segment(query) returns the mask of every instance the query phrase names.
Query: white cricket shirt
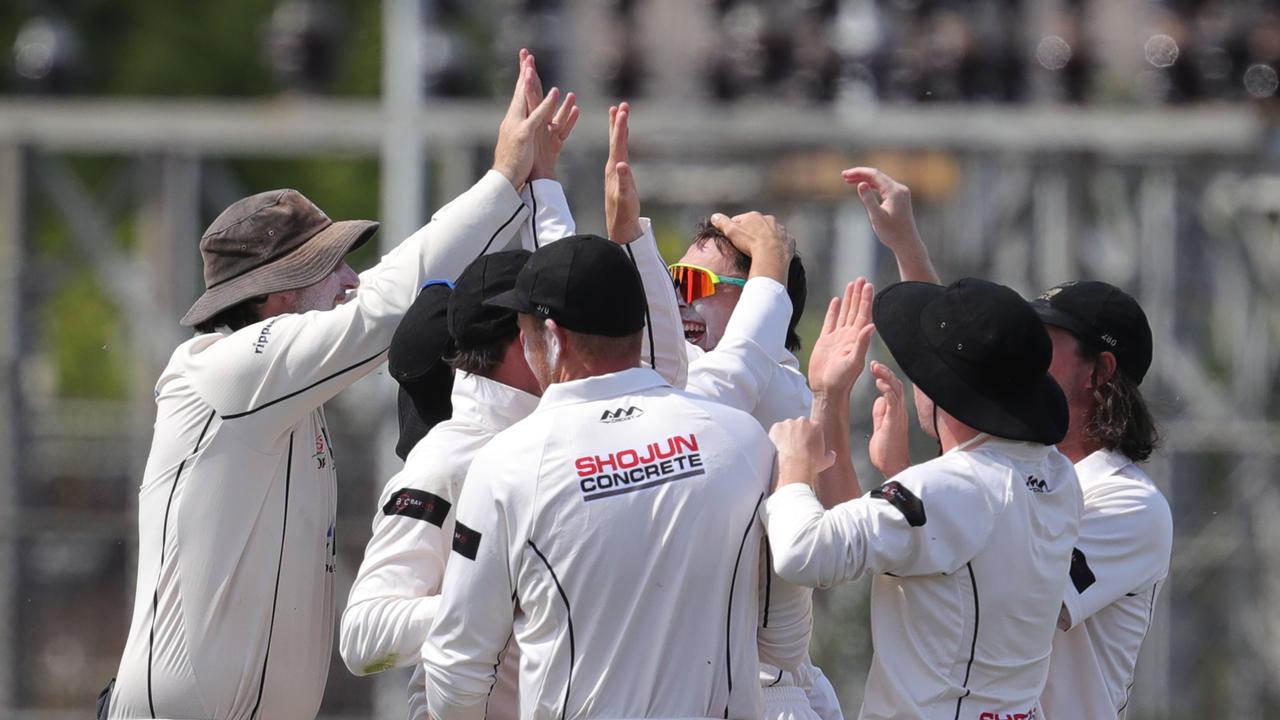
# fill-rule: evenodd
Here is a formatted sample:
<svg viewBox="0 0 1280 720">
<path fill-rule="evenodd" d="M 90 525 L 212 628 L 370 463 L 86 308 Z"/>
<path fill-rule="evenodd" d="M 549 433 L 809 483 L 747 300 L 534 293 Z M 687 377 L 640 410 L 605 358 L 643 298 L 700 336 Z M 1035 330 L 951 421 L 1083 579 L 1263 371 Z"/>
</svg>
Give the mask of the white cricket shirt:
<svg viewBox="0 0 1280 720">
<path fill-rule="evenodd" d="M 157 421 L 139 498 L 139 558 L 134 613 L 110 706 L 112 718 L 311 718 L 320 706 L 332 650 L 336 494 L 334 456 L 321 404 L 380 365 L 395 328 L 425 279 L 455 276 L 482 251 L 502 247 L 528 211 L 506 178 L 492 171 L 425 226 L 362 275 L 354 298 L 330 311 L 280 315 L 232 333 L 201 334 L 178 347 L 156 385 Z"/>
<path fill-rule="evenodd" d="M 769 607 L 769 626 L 756 631 L 764 611 L 757 599 L 763 530 L 758 512 L 771 482 L 773 448 L 760 426 L 748 415 L 672 388 L 650 369 L 636 369 L 550 386 L 534 414 L 494 438 L 475 458 L 458 502 L 452 559 L 446 570 L 440 605 L 424 649 L 429 707 L 436 718 L 482 718 L 498 655 L 513 633 L 521 652 L 521 718 L 760 717 L 757 654 L 783 666 L 795 665 L 807 646 L 811 622 L 807 603 L 780 592 Z"/>
<path fill-rule="evenodd" d="M 483 377 L 458 373 L 452 393 L 453 417 L 430 431 L 408 455 L 404 469 L 387 481 L 373 521 L 373 531 L 341 622 L 340 651 L 349 669 L 359 676 L 399 666 L 416 665 L 409 687 L 409 717 L 414 720 L 426 719 L 425 675 L 421 667 L 421 648 L 434 615 L 444 569 L 450 553 L 454 519 L 452 508 L 474 456 L 493 436 L 531 413 L 539 398 Z M 648 297 L 647 321 L 658 326 L 657 335 L 669 334 L 680 322 L 669 279 L 647 219 L 642 219 L 644 234 L 624 247 L 637 266 Z M 538 235 L 534 235 L 532 222 L 522 224 L 519 239 L 529 251 L 574 233 L 574 222 L 559 183 L 539 179 L 527 185 L 521 196 L 535 212 Z M 503 657 L 498 680 L 487 703 L 487 717 L 494 720 L 518 716 L 518 649 L 513 642 Z M 683 378 L 684 364 L 671 361 L 661 347 L 651 351 L 647 342 L 642 355 L 646 363 L 655 363 L 668 382 Z"/>
<path fill-rule="evenodd" d="M 876 490 L 824 512 L 810 486 L 796 483 L 779 489 L 767 502 L 768 533 L 777 573 L 793 582 L 825 588 L 872 572 L 871 623 L 875 651 L 865 690 L 861 718 L 973 718 L 1033 715 L 1045 681 L 1056 620 L 1081 514 L 1081 493 L 1070 461 L 1053 447 L 980 436 L 971 444 L 906 470 Z"/>
<path fill-rule="evenodd" d="M 1141 645 L 1150 626 L 1157 596 L 1169 569 L 1172 541 L 1172 520 L 1168 503 L 1144 471 L 1118 451 L 1100 450 L 1081 460 L 1075 467 L 1083 491 L 1084 513 L 1059 620 L 1059 631 L 1055 635 L 1048 679 L 1041 701 L 1046 717 L 1052 720 L 1124 718 Z"/>
</svg>

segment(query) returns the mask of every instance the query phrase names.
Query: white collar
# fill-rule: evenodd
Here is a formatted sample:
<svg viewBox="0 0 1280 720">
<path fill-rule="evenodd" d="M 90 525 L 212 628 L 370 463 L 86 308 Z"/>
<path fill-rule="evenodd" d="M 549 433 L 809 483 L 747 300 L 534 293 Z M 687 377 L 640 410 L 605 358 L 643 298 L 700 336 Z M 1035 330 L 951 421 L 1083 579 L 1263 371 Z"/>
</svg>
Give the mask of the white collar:
<svg viewBox="0 0 1280 720">
<path fill-rule="evenodd" d="M 501 431 L 523 419 L 533 412 L 539 401 L 538 397 L 518 389 L 485 377 L 465 372 L 459 372 L 455 375 L 451 398 L 453 419 L 473 423 Z"/>
<path fill-rule="evenodd" d="M 1079 461 L 1075 466 L 1078 475 L 1092 477 L 1104 477 L 1112 475 L 1132 464 L 1131 460 L 1120 452 L 1103 448 L 1092 453 Z"/>
<path fill-rule="evenodd" d="M 613 373 L 553 384 L 544 391 L 542 400 L 538 407 L 539 410 L 576 403 L 616 397 L 668 384 L 657 372 L 647 368 L 637 367 Z"/>
</svg>

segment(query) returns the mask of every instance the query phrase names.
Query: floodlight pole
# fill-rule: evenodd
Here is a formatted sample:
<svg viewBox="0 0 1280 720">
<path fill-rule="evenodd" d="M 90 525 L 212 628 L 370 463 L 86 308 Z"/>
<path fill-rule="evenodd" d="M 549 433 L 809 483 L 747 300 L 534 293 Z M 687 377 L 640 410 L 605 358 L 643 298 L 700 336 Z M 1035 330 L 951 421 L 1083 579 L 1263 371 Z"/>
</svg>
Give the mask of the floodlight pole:
<svg viewBox="0 0 1280 720">
<path fill-rule="evenodd" d="M 419 123 L 423 103 L 422 44 L 431 0 L 383 0 L 383 19 L 382 110 L 386 127 L 381 141 L 379 249 L 384 253 L 395 247 L 423 224 L 426 192 L 425 141 Z M 389 719 L 405 717 L 407 674 L 401 670 L 378 673 L 373 700 L 374 717 Z M 379 432 L 375 434 L 376 464 L 375 500 L 384 481 L 400 469 L 401 465 L 393 450 L 398 431 L 395 412 L 379 414 Z M 393 408 L 395 400 L 395 385 L 387 374 L 373 373 L 364 382 L 375 383 L 380 407 Z"/>
</svg>

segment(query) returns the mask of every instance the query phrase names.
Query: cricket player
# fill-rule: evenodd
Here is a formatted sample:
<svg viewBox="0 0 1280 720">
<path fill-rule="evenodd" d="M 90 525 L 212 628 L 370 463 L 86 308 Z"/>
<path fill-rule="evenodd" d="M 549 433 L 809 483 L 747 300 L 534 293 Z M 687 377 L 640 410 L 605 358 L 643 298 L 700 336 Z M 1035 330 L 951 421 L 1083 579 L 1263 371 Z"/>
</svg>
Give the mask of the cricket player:
<svg viewBox="0 0 1280 720">
<path fill-rule="evenodd" d="M 522 65 L 513 101 L 500 126 L 494 168 L 435 219 L 358 277 L 342 259 L 376 232 L 376 222 L 333 221 L 297 191 L 279 189 L 240 200 L 220 214 L 200 240 L 207 289 L 181 321 L 200 333 L 177 348 L 157 384 L 155 434 L 140 492 L 138 582 L 132 623 L 115 686 L 108 696 L 110 718 L 313 718 L 321 702 L 331 652 L 334 612 L 336 473 L 322 403 L 381 364 L 395 327 L 428 277 L 454 278 L 476 255 L 503 245 L 529 212 L 516 192 L 528 179 L 539 134 L 549 123 L 560 93 L 554 89 L 532 114 L 522 100 L 532 70 Z"/>
<path fill-rule="evenodd" d="M 1139 388 L 1152 360 L 1152 335 L 1144 312 L 1135 300 L 1120 289 L 1103 282 L 1083 281 L 1058 285 L 1031 302 L 1046 326 L 1055 348 L 1050 372 L 1065 391 L 1071 414 L 1067 435 L 1057 447 L 1073 461 L 1083 494 L 1084 511 L 1059 618 L 1042 705 L 1047 718 L 1061 720 L 1124 717 L 1139 651 L 1149 627 L 1157 598 L 1169 570 L 1172 541 L 1172 521 L 1168 502 L 1137 463 L 1147 459 L 1159 442 L 1156 427 Z"/>
<path fill-rule="evenodd" d="M 574 223 L 565 195 L 554 174 L 560 148 L 577 120 L 570 93 L 553 123 L 555 147 L 541 147 L 533 168 L 526 203 L 536 209 L 536 236 L 527 224 L 520 237 L 525 249 L 481 257 L 461 274 L 452 294 L 446 291 L 447 316 L 425 305 L 419 326 L 405 327 L 415 315 L 411 312 L 396 333 L 391 352 L 393 360 L 411 349 L 426 358 L 445 356 L 459 372 L 452 386 L 453 417 L 429 432 L 410 452 L 403 470 L 386 483 L 373 524 L 373 532 L 342 619 L 340 651 L 351 672 L 362 675 L 404 665 L 416 666 L 409 688 L 409 718 L 427 718 L 421 649 L 438 604 L 441 581 L 450 553 L 454 524 L 453 508 L 474 455 L 499 432 L 532 413 L 541 391 L 522 354 L 514 310 L 485 306 L 484 301 L 511 290 L 531 251 L 574 233 Z M 658 338 L 679 332 L 679 315 L 669 279 L 647 219 L 634 214 L 621 221 L 619 192 L 635 192 L 615 183 L 605 189 L 612 231 L 640 273 L 646 295 L 645 324 L 656 324 Z M 513 643 L 504 654 L 486 710 L 488 718 L 517 718 L 518 651 Z M 642 359 L 671 382 L 683 382 L 683 356 L 661 348 L 650 350 L 646 331 Z M 535 91 L 528 101 L 536 107 L 540 99 L 535 76 Z M 437 336 L 453 337 L 447 351 Z"/>
<path fill-rule="evenodd" d="M 823 588 L 872 574 L 872 633 L 875 652 L 865 691 L 861 718 L 1035 717 L 1081 511 L 1081 494 L 1070 461 L 1053 447 L 1068 431 L 1067 405 L 1061 390 L 1048 373 L 1053 345 L 1033 309 L 1008 287 L 967 278 L 948 287 L 912 281 L 891 286 L 874 300 L 874 326 L 910 380 L 932 400 L 943 456 L 907 469 L 867 495 L 824 511 L 811 484 L 833 458 L 825 453 L 821 429 L 810 421 L 787 421 L 770 433 L 778 447 L 779 486 L 766 505 L 768 536 L 777 573 L 791 582 Z"/>
<path fill-rule="evenodd" d="M 1173 527 L 1167 501 L 1137 463 L 1147 459 L 1158 444 L 1158 432 L 1139 388 L 1152 360 L 1152 336 L 1146 317 L 1137 302 L 1118 288 L 1102 282 L 1069 282 L 1049 290 L 1031 303 L 1047 327 L 1054 349 L 1050 373 L 1064 390 L 1070 410 L 1070 425 L 1058 449 L 1073 462 L 1083 493 L 1083 516 L 1059 619 L 1042 706 L 1048 718 L 1098 718 L 1124 715 L 1140 648 L 1150 625 L 1155 603 L 1169 567 Z M 895 253 L 903 279 L 928 279 L 933 270 L 912 218 L 909 189 L 873 167 L 844 170 L 844 180 L 856 186 L 877 235 Z M 901 410 L 902 384 L 883 366 L 874 369 L 882 396 L 876 403 L 895 405 L 878 413 L 871 451 L 873 461 L 889 478 L 908 464 L 904 432 L 878 427 L 895 423 L 893 416 Z"/>
<path fill-rule="evenodd" d="M 474 459 L 456 508 L 453 556 L 446 570 L 440 604 L 424 650 L 429 708 L 436 718 L 482 718 L 499 654 L 513 636 L 522 653 L 521 717 L 699 717 L 759 718 L 757 654 L 785 667 L 802 658 L 812 623 L 807 598 L 777 597 L 768 626 L 759 628 L 758 576 L 762 528 L 757 515 L 772 476 L 772 452 L 762 428 L 746 414 L 672 388 L 654 371 L 639 367 L 646 301 L 640 279 L 624 251 L 600 238 L 577 235 L 536 251 L 519 276 L 514 290 L 489 302 L 518 311 L 525 357 L 545 391 L 536 411 L 492 440 Z"/>
</svg>

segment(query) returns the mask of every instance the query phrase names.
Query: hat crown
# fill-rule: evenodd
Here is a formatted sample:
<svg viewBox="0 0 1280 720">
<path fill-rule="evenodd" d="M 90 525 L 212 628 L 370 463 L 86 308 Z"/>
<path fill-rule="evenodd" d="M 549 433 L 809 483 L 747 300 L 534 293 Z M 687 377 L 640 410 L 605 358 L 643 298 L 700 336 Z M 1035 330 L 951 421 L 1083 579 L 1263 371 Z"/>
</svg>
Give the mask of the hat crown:
<svg viewBox="0 0 1280 720">
<path fill-rule="evenodd" d="M 206 230 L 200 241 L 206 288 L 211 288 L 288 254 L 331 224 L 331 219 L 316 205 L 296 190 L 285 189 L 259 193 L 235 202 L 220 214 Z"/>
<path fill-rule="evenodd" d="M 516 290 L 527 299 L 533 314 L 553 319 L 567 329 L 590 334 L 621 336 L 642 330 L 647 307 L 643 286 L 635 266 L 621 247 L 599 236 L 579 235 L 562 239 L 535 252 L 517 278 Z"/>
<path fill-rule="evenodd" d="M 1116 357 L 1119 368 L 1137 382 L 1141 382 L 1151 364 L 1153 340 L 1149 322 L 1139 303 L 1131 296 L 1116 286 L 1100 281 L 1070 281 L 1054 287 L 1039 296 L 1033 303 L 1043 322 L 1066 329 L 1095 350 L 1112 352 Z"/>
<path fill-rule="evenodd" d="M 520 249 L 499 252 L 482 256 L 474 261 L 460 274 L 448 304 L 448 328 L 459 349 L 469 349 L 482 344 L 514 336 L 518 331 L 515 312 L 510 309 L 486 305 L 485 301 L 514 288 L 521 271 L 532 255 L 529 251 Z"/>
<path fill-rule="evenodd" d="M 971 377 L 980 384 L 1010 388 L 1034 386 L 1046 373 L 1052 360 L 1052 344 L 1039 319 L 1027 303 L 1014 291 L 1004 286 L 967 277 L 950 286 L 936 299 L 924 307 L 921 316 L 921 330 L 926 340 L 952 369 L 963 377 Z"/>
</svg>

